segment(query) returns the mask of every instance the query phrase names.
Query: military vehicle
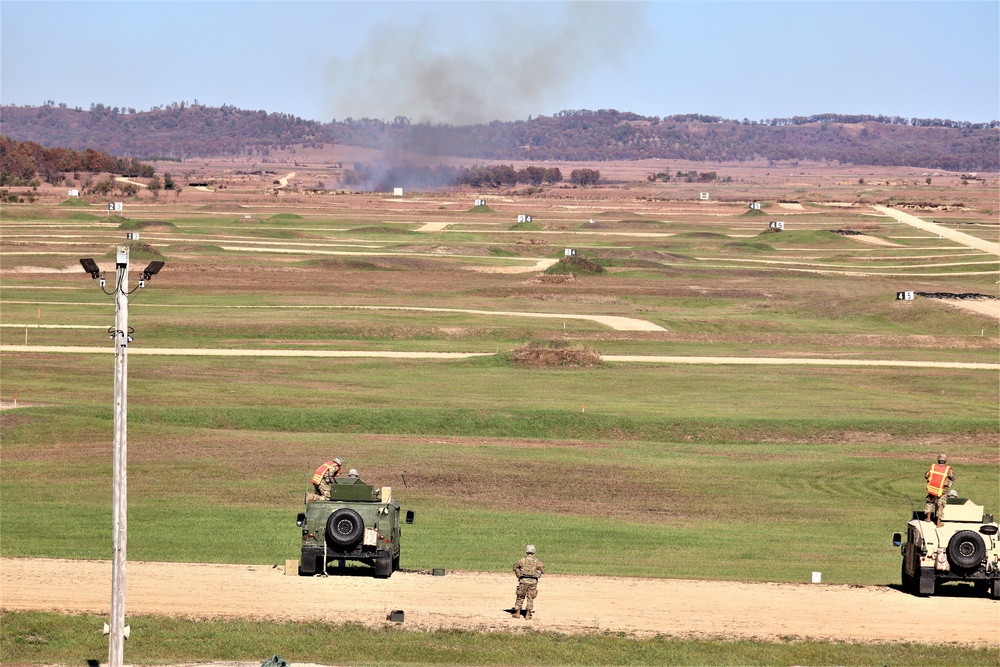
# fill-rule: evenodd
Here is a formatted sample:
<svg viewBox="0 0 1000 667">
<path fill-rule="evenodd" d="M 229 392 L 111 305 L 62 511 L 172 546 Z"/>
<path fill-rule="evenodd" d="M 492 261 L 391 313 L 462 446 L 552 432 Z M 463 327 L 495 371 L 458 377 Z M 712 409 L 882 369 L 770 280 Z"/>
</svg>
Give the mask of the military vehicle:
<svg viewBox="0 0 1000 667">
<path fill-rule="evenodd" d="M 301 530 L 302 543 L 298 574 L 307 576 L 326 573 L 328 565 L 333 561 L 343 568 L 348 560 L 361 561 L 374 567 L 374 576 L 387 579 L 400 566 L 400 504 L 392 498 L 391 487 L 375 488 L 355 477 L 343 478 L 335 477 L 331 488 L 330 499 L 310 500 L 305 503 L 305 511 L 298 514 L 297 523 Z M 414 520 L 414 511 L 407 511 L 405 522 L 412 524 Z"/>
<path fill-rule="evenodd" d="M 949 497 L 940 529 L 935 521 L 926 521 L 924 512 L 916 510 L 908 524 L 905 543 L 900 533 L 893 533 L 893 546 L 900 546 L 902 556 L 901 577 L 903 590 L 916 595 L 932 595 L 940 591 L 940 585 L 951 582 L 972 582 L 976 588 L 1000 600 L 1000 540 L 997 535 L 1000 528 L 992 515 L 984 513 L 984 507 L 966 498 Z"/>
</svg>

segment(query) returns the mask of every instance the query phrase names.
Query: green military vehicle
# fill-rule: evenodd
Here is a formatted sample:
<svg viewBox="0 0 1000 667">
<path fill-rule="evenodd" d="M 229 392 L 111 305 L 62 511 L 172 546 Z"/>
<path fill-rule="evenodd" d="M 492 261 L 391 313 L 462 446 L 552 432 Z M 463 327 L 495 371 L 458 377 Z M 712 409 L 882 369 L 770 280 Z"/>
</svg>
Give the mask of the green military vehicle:
<svg viewBox="0 0 1000 667">
<path fill-rule="evenodd" d="M 908 524 L 905 543 L 900 533 L 893 533 L 893 546 L 900 546 L 902 555 L 901 578 L 904 591 L 917 595 L 932 595 L 940 591 L 940 585 L 950 582 L 971 582 L 979 589 L 1000 600 L 1000 540 L 997 535 L 1000 527 L 991 514 L 984 513 L 984 507 L 965 498 L 949 497 L 942 521 L 942 528 L 934 521 L 926 521 L 924 512 L 916 510 Z"/>
<path fill-rule="evenodd" d="M 361 561 L 374 567 L 375 577 L 387 578 L 400 567 L 400 504 L 392 498 L 391 486 L 377 489 L 356 477 L 342 478 L 336 477 L 331 487 L 330 499 L 310 500 L 305 503 L 305 511 L 298 514 L 297 523 L 301 530 L 302 543 L 299 574 L 308 576 L 326 573 L 328 565 L 333 561 L 343 568 L 348 560 Z M 412 524 L 414 519 L 414 511 L 407 511 L 405 521 Z"/>
</svg>

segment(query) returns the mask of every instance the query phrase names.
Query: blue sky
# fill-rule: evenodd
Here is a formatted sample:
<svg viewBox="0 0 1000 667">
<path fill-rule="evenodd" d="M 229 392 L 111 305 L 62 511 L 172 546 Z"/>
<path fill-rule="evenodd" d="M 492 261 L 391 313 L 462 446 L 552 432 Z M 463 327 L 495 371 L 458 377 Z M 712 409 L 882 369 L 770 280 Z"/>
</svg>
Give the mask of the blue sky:
<svg viewBox="0 0 1000 667">
<path fill-rule="evenodd" d="M 405 116 L 416 121 L 463 123 L 524 118 L 570 109 L 611 109 L 661 116 L 688 112 L 751 120 L 823 113 L 857 113 L 984 122 L 1000 118 L 1000 1 L 958 2 L 889 1 L 885 2 L 837 1 L 483 2 L 185 1 L 64 2 L 0 0 L 0 103 L 40 105 L 47 100 L 88 108 L 92 102 L 141 110 L 182 101 L 288 113 L 312 120 Z"/>
</svg>

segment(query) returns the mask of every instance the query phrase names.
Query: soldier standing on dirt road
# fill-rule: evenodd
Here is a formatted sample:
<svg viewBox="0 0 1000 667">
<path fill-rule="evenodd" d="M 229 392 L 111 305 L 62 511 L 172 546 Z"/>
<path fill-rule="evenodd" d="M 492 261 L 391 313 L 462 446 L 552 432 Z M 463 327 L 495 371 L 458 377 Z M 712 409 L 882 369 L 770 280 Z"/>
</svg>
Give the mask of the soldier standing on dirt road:
<svg viewBox="0 0 1000 667">
<path fill-rule="evenodd" d="M 317 500 L 329 499 L 331 487 L 333 483 L 333 479 L 339 474 L 343 461 L 340 457 L 336 457 L 332 461 L 328 461 L 323 464 L 317 469 L 312 478 L 312 483 L 315 490 L 315 494 L 307 493 L 305 498 L 306 502 Z"/>
<path fill-rule="evenodd" d="M 525 611 L 525 619 L 530 620 L 533 614 L 533 602 L 537 594 L 537 581 L 545 573 L 544 564 L 535 556 L 536 550 L 534 545 L 528 544 L 525 551 L 525 555 L 514 564 L 513 570 L 518 579 L 518 585 L 516 591 L 516 600 L 514 609 L 511 615 L 515 618 L 520 618 L 522 603 Z"/>
<path fill-rule="evenodd" d="M 925 521 L 931 521 L 931 513 L 936 507 L 936 524 L 939 528 L 943 526 L 943 520 L 944 510 L 947 503 L 947 492 L 954 482 L 954 473 L 952 468 L 947 465 L 947 456 L 942 452 L 937 458 L 937 463 L 931 465 L 924 477 L 927 481 L 926 490 Z"/>
</svg>

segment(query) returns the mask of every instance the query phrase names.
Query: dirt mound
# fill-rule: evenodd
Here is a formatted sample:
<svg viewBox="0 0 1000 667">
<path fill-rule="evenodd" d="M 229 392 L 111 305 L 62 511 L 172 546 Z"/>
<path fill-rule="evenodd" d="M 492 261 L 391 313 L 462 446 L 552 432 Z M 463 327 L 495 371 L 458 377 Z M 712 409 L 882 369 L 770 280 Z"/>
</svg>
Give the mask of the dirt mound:
<svg viewBox="0 0 1000 667">
<path fill-rule="evenodd" d="M 558 274 L 594 275 L 607 272 L 605 268 L 594 262 L 583 257 L 575 256 L 565 257 L 547 270 L 546 273 L 551 275 Z"/>
<path fill-rule="evenodd" d="M 961 293 L 939 292 L 927 293 L 929 292 L 915 292 L 916 295 L 926 298 L 945 299 L 958 299 L 962 300 L 969 299 L 979 299 L 992 300 L 997 299 L 997 296 L 978 293 Z"/>
<path fill-rule="evenodd" d="M 579 346 L 571 346 L 565 343 L 557 342 L 541 343 L 531 342 L 508 353 L 509 358 L 516 366 L 536 368 L 567 367 L 583 368 L 601 366 L 603 362 L 600 355 L 591 349 Z"/>
<path fill-rule="evenodd" d="M 572 273 L 568 274 L 562 274 L 552 275 L 542 274 L 528 281 L 530 283 L 555 284 L 563 284 L 576 282 Z"/>
</svg>

